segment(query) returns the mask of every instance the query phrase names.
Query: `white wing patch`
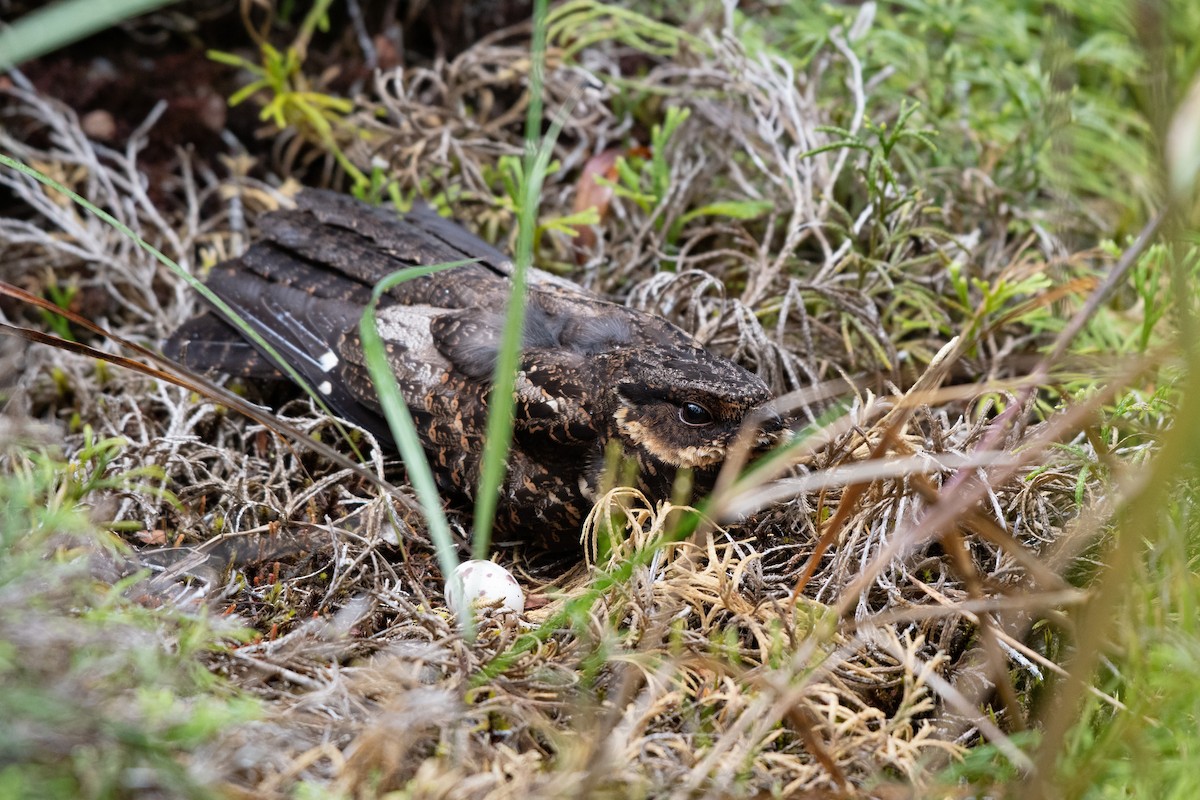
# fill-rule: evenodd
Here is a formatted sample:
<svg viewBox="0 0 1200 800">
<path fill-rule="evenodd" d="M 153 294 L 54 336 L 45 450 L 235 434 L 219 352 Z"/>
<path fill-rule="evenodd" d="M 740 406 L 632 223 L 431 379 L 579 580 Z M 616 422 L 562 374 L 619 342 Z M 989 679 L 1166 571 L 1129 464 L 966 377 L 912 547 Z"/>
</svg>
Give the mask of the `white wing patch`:
<svg viewBox="0 0 1200 800">
<path fill-rule="evenodd" d="M 445 309 L 424 305 L 393 305 L 380 309 L 377 313 L 377 329 L 384 342 L 402 344 L 408 354 L 402 359 L 403 375 L 397 362 L 393 362 L 393 368 L 397 369 L 398 377 L 404 377 L 423 385 L 432 386 L 449 370 L 450 364 L 436 347 L 430 328 L 433 318 L 446 313 Z"/>
</svg>

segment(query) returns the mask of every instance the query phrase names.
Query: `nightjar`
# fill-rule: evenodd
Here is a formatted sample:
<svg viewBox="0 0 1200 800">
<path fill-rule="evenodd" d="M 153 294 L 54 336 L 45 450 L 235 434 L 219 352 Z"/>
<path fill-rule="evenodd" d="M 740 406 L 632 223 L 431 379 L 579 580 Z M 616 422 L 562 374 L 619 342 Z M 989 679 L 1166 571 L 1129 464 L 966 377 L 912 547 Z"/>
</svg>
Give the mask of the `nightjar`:
<svg viewBox="0 0 1200 800">
<path fill-rule="evenodd" d="M 359 319 L 377 281 L 405 267 L 474 259 L 474 263 L 400 283 L 383 296 L 376 315 L 388 357 L 421 436 L 443 496 L 460 505 L 471 503 L 478 482 L 491 378 L 500 341 L 512 263 L 504 254 L 421 204 L 403 217 L 327 191 L 306 190 L 299 195 L 296 209 L 273 212 L 259 219 L 262 238 L 241 257 L 215 267 L 206 285 L 251 324 L 340 415 L 372 432 L 387 446 L 392 442 L 365 365 L 358 334 Z M 785 432 L 779 417 L 768 410 L 772 395 L 763 381 L 740 366 L 706 351 L 681 329 L 656 316 L 603 301 L 567 280 L 531 269 L 524 343 L 515 390 L 514 441 L 495 521 L 498 534 L 550 548 L 574 544 L 601 482 L 609 449 L 614 445 L 637 465 L 636 485 L 651 499 L 668 498 L 680 469 L 690 469 L 697 494 L 711 489 L 729 447 L 749 417 L 758 425 L 756 447 L 767 448 Z M 270 361 L 212 310 L 184 323 L 167 342 L 166 353 L 189 366 L 251 377 L 280 376 Z"/>
</svg>

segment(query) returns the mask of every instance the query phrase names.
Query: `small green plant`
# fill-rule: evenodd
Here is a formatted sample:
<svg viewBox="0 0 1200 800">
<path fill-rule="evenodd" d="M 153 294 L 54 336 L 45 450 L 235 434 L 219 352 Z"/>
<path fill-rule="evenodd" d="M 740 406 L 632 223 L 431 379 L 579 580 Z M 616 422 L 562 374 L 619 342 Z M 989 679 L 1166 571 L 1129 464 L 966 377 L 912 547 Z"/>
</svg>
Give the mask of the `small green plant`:
<svg viewBox="0 0 1200 800">
<path fill-rule="evenodd" d="M 356 198 L 372 205 L 378 206 L 386 199 L 399 211 L 403 212 L 411 208 L 414 198 L 412 194 L 406 197 L 398 182 L 389 177 L 387 171 L 382 165 L 373 164 L 369 173 L 352 187 L 351 192 Z"/>
<path fill-rule="evenodd" d="M 260 93 L 266 93 L 268 98 L 260 111 L 260 118 L 281 130 L 293 128 L 328 151 L 357 186 L 370 186 L 372 181 L 346 156 L 340 142 L 348 136 L 358 136 L 362 133 L 347 124 L 345 118 L 353 109 L 353 101 L 312 90 L 302 70 L 308 42 L 315 30 L 328 28 L 327 11 L 333 0 L 319 0 L 307 14 L 298 36 L 291 46 L 282 51 L 265 41 L 260 42 L 261 64 L 223 51 L 209 51 L 209 57 L 219 63 L 248 71 L 256 78 L 230 97 L 228 103 L 233 107 Z"/>
<path fill-rule="evenodd" d="M 525 187 L 526 178 L 522 161 L 512 154 L 499 157 L 495 167 L 485 166 L 483 170 L 484 178 L 491 184 L 499 184 L 501 193 L 489 199 L 498 208 L 515 217 L 519 217 L 527 194 Z M 599 212 L 593 207 L 569 214 L 553 217 L 538 217 L 534 236 L 533 247 L 535 253 L 540 251 L 544 235 L 548 232 L 555 232 L 568 237 L 575 237 L 579 227 L 600 224 Z M 561 165 L 556 159 L 546 166 L 546 177 L 556 173 Z"/>
<path fill-rule="evenodd" d="M 862 132 L 858 133 L 836 126 L 823 126 L 820 131 L 838 138 L 834 141 L 805 153 L 805 158 L 829 151 L 843 149 L 860 150 L 868 155 L 862 173 L 863 184 L 867 193 L 867 202 L 876 208 L 872 219 L 882 220 L 888 218 L 901 206 L 911 203 L 914 198 L 914 188 L 901 176 L 911 176 L 918 172 L 911 150 L 900 145 L 919 145 L 935 153 L 938 149 L 933 140 L 938 133 L 930 127 L 915 128 L 912 124 L 919 106 L 911 102 L 902 102 L 893 122 L 864 120 Z"/>
<path fill-rule="evenodd" d="M 643 213 L 650 214 L 666 200 L 670 187 L 670 163 L 667 159 L 668 144 L 679 128 L 690 116 L 690 109 L 673 106 L 667 108 L 664 120 L 652 126 L 649 158 L 638 156 L 620 156 L 614 165 L 619 179 L 608 184 L 617 196 L 630 200 L 639 206 Z"/>
<path fill-rule="evenodd" d="M 143 465 L 115 473 L 108 469 L 128 441 L 120 437 L 97 439 L 90 425 L 85 425 L 83 431 L 83 442 L 70 461 L 65 463 L 50 462 L 49 469 L 63 476 L 63 481 L 56 495 L 64 504 L 81 504 L 88 495 L 104 491 L 123 491 L 149 494 L 163 499 L 177 508 L 181 505 L 173 494 L 162 486 L 145 483 L 145 479 L 166 481 L 165 472 L 158 465 Z"/>
<path fill-rule="evenodd" d="M 600 2 L 596 0 L 573 0 L 557 6 L 545 19 L 547 40 L 563 49 L 564 58 L 569 59 L 590 45 L 602 41 L 619 41 L 639 51 L 673 58 L 685 47 L 698 52 L 706 52 L 708 48 L 704 41 L 675 25 L 666 24 L 638 11 L 616 4 Z"/>
<path fill-rule="evenodd" d="M 72 281 L 64 285 L 57 282 L 52 278 L 47 282 L 45 291 L 48 299 L 60 308 L 68 309 L 79 291 L 78 283 Z M 39 309 L 39 314 L 43 322 L 55 335 L 67 341 L 75 341 L 74 336 L 66 319 L 43 309 Z"/>
<path fill-rule="evenodd" d="M 1099 313 L 1086 330 L 1078 348 L 1084 352 L 1103 352 L 1108 351 L 1144 353 L 1153 345 L 1162 343 L 1164 328 L 1174 304 L 1170 276 L 1177 263 L 1190 285 L 1200 281 L 1200 249 L 1193 245 L 1176 247 L 1158 244 L 1149 248 L 1130 271 L 1128 289 Z M 1107 241 L 1098 249 L 1111 260 L 1116 258 L 1120 248 Z"/>
<path fill-rule="evenodd" d="M 670 105 L 666 110 L 663 121 L 652 126 L 648 158 L 639 154 L 623 155 L 617 158 L 614 167 L 618 178 L 611 181 L 601 177 L 595 178 L 598 182 L 612 189 L 615 195 L 633 202 L 647 215 L 655 213 L 668 198 L 671 188 L 671 164 L 668 158 L 669 142 L 690 116 L 690 109 Z M 674 245 L 688 223 L 703 217 L 719 217 L 742 220 L 755 219 L 771 211 L 775 204 L 768 201 L 754 200 L 732 200 L 709 203 L 681 214 L 673 220 L 667 233 L 667 242 Z M 661 231 L 666 222 L 661 216 L 656 219 L 656 227 Z"/>
</svg>

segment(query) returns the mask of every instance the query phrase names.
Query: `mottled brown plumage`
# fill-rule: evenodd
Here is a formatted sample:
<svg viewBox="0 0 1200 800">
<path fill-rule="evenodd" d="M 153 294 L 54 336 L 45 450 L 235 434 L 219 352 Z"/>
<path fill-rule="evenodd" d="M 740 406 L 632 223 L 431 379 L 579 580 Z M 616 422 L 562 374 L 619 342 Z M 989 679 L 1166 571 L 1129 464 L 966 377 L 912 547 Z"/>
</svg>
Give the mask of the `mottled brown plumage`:
<svg viewBox="0 0 1200 800">
<path fill-rule="evenodd" d="M 357 325 L 374 283 L 402 268 L 475 258 L 479 262 L 401 283 L 384 296 L 377 315 L 392 366 L 421 435 L 442 492 L 461 502 L 470 502 L 477 486 L 490 383 L 503 323 L 512 263 L 500 252 L 423 206 L 402 217 L 329 192 L 309 190 L 300 195 L 297 209 L 272 213 L 261 219 L 262 239 L 240 258 L 214 268 L 207 285 L 255 327 L 339 413 L 391 444 L 362 356 Z M 514 441 L 495 525 L 503 535 L 550 545 L 575 543 L 598 487 L 611 443 L 637 462 L 639 487 L 654 499 L 669 497 L 678 470 L 691 469 L 696 487 L 708 490 L 746 416 L 772 399 L 766 385 L 748 371 L 699 347 L 690 336 L 661 318 L 600 300 L 571 283 L 537 270 L 532 271 L 521 368 L 517 378 Z M 209 312 L 183 325 L 169 340 L 167 350 L 189 366 L 251 376 L 279 374 L 237 331 Z M 782 428 L 770 413 L 759 442 L 768 445 Z"/>
</svg>

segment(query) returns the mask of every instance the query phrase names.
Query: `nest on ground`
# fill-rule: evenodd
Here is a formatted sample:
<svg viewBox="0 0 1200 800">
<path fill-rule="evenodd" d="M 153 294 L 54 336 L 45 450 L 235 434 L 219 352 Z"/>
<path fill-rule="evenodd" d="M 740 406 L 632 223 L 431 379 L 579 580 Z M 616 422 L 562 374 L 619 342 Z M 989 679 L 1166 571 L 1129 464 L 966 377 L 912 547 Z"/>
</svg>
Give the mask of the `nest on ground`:
<svg viewBox="0 0 1200 800">
<path fill-rule="evenodd" d="M 863 185 L 865 155 L 831 148 L 830 123 L 860 131 L 870 94 L 849 35 L 837 34 L 804 76 L 777 60 L 747 54 L 731 34 L 677 41 L 672 58 L 649 59 L 636 81 L 691 112 L 663 153 L 669 188 L 649 210 L 616 193 L 585 246 L 559 236 L 542 238 L 540 262 L 565 265 L 588 287 L 669 318 L 788 394 L 813 429 L 777 481 L 735 484 L 691 536 L 660 550 L 628 578 L 597 589 L 595 580 L 672 526 L 682 510 L 615 489 L 593 520 L 624 519 L 624 543 L 598 561 L 549 565 L 532 553 L 499 553 L 545 603 L 522 620 L 491 614 L 468 642 L 444 606 L 435 558 L 420 519 L 362 479 L 187 391 L 65 351 L 28 347 L 9 411 L 72 422 L 61 438 L 68 453 L 81 443 L 80 425 L 129 442 L 110 471 L 157 464 L 180 506 L 144 490 L 108 492 L 101 517 L 141 523 L 130 559 L 154 573 L 137 591 L 156 602 L 228 612 L 262 636 L 211 658 L 210 667 L 265 703 L 270 713 L 193 754 L 188 768 L 257 797 L 285 796 L 304 780 L 361 797 L 404 786 L 417 796 L 582 796 L 589 791 L 672 796 L 840 791 L 896 777 L 921 787 L 948 761 L 982 738 L 1011 749 L 1004 732 L 1021 726 L 1034 686 L 1057 667 L 1046 644 L 1030 643 L 1029 628 L 1076 598 L 1061 576 L 1088 540 L 1071 532 L 1081 508 L 1104 495 L 1088 440 L 1057 416 L 1037 423 L 1018 381 L 1020 359 L 1048 341 L 1013 321 L 963 343 L 944 334 L 965 322 L 935 298 L 952 295 L 944 264 L 956 261 L 986 281 L 1031 263 L 1053 265 L 1064 249 L 1053 237 L 1012 242 L 989 205 L 942 210 L 940 233 L 922 201 L 849 210 L 837 200 Z M 495 200 L 497 160 L 520 153 L 529 57 L 524 37 L 489 37 L 447 64 L 382 73 L 347 127 L 365 132 L 346 148 L 355 163 L 380 166 L 409 190 L 440 194 L 459 218 L 488 232 L 512 230 L 512 209 Z M 280 188 L 246 173 L 225 175 L 180 153 L 174 181 L 148 194 L 137 164 L 152 118 L 118 151 L 88 141 L 71 110 L 19 86 L 8 89 L 0 147 L 77 191 L 194 273 L 245 247 L 258 214 L 280 203 Z M 73 284 L 83 313 L 125 337 L 153 346 L 198 306 L 188 287 L 125 237 L 25 176 L 2 170 L 0 180 L 20 197 L 22 211 L 0 221 L 0 262 L 5 279 L 41 294 L 48 283 Z M 628 48 L 610 39 L 573 54 L 552 48 L 545 86 L 549 109 L 567 108 L 557 171 L 548 178 L 542 218 L 569 214 L 589 159 L 646 135 L 608 103 Z M 279 414 L 316 438 L 338 442 L 332 426 L 306 401 L 292 401 Z M 687 212 L 715 199 L 764 203 L 759 220 Z M 831 80 L 847 80 L 849 105 L 834 116 L 817 88 Z M 367 436 L 370 471 L 393 475 L 388 458 Z M 551 634 L 530 640 L 529 623 L 570 616 Z M 934 298 L 914 314 L 902 299 Z M 276 150 L 329 158 L 314 147 Z M 807 391 L 846 378 L 836 393 Z"/>
</svg>

